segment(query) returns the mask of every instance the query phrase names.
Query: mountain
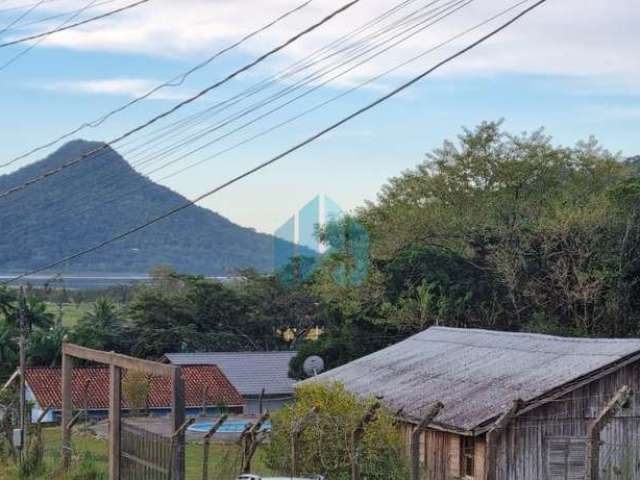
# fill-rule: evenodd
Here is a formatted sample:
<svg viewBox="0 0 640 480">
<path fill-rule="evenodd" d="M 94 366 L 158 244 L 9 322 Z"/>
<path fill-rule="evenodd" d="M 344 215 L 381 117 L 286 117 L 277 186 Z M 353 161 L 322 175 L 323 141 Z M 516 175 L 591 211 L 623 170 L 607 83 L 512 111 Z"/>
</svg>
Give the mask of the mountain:
<svg viewBox="0 0 640 480">
<path fill-rule="evenodd" d="M 137 172 L 115 151 L 109 148 L 105 153 L 85 160 L 22 191 L 0 200 L 0 271 L 11 272 L 35 269 L 106 240 L 184 203 L 186 199 L 170 189 L 155 183 Z M 224 275 L 243 268 L 255 268 L 264 272 L 272 268 L 273 237 L 237 225 L 215 212 L 194 205 L 175 215 L 95 252 L 79 258 L 54 270 L 72 272 L 143 273 L 158 265 L 171 265 L 179 271 L 212 275 Z M 45 159 L 0 178 L 0 192 L 10 189 L 104 144 L 77 140 L 65 145 Z"/>
</svg>

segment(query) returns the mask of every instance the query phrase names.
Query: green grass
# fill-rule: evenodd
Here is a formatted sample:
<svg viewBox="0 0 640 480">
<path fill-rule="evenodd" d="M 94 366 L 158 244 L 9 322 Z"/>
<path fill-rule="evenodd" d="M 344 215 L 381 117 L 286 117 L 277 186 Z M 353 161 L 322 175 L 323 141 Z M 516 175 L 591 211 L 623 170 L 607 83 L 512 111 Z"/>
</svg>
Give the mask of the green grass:
<svg viewBox="0 0 640 480">
<path fill-rule="evenodd" d="M 234 480 L 237 473 L 232 466 L 239 463 L 239 450 L 235 445 L 217 444 L 212 444 L 210 448 L 209 475 L 212 480 Z M 73 441 L 76 455 L 90 454 L 97 468 L 106 475 L 108 464 L 107 442 L 90 435 L 76 434 Z M 43 429 L 43 438 L 45 446 L 45 458 L 50 468 L 54 469 L 59 466 L 61 453 L 61 433 L 59 427 Z M 201 480 L 202 476 L 203 444 L 188 443 L 185 454 L 186 480 Z M 263 451 L 259 448 L 253 460 L 254 472 L 266 475 L 272 473 L 264 466 L 263 457 Z M 0 465 L 0 480 L 15 480 L 17 476 L 14 468 L 10 466 L 4 466 Z M 51 475 L 46 474 L 32 480 L 52 480 Z"/>
<path fill-rule="evenodd" d="M 62 311 L 63 325 L 68 328 L 73 327 L 85 313 L 92 311 L 93 305 L 90 303 L 81 303 L 79 304 L 69 303 L 62 305 Z M 56 316 L 61 312 L 59 307 L 56 303 L 46 302 L 47 311 Z"/>
</svg>

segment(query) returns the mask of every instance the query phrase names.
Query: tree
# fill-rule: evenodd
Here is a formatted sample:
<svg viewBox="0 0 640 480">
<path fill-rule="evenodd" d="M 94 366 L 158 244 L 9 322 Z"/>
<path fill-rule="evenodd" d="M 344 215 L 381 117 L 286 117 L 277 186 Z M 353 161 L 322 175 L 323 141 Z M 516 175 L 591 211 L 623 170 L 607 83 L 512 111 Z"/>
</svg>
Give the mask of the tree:
<svg viewBox="0 0 640 480">
<path fill-rule="evenodd" d="M 631 335 L 637 332 L 638 311 L 629 310 L 630 282 L 621 280 L 634 271 L 634 262 L 622 261 L 632 269 L 621 272 L 621 257 L 636 253 L 638 218 L 630 196 L 624 201 L 614 194 L 634 176 L 630 168 L 591 139 L 572 148 L 554 147 L 541 130 L 529 135 L 511 135 L 502 131 L 500 122 L 491 122 L 463 132 L 457 144 L 446 142 L 415 169 L 391 180 L 383 189 L 377 201 L 360 210 L 359 217 L 373 239 L 371 253 L 390 288 L 392 309 L 416 318 L 421 315 L 416 295 L 423 280 L 430 290 L 430 307 L 443 304 L 450 313 L 437 316 L 443 324 L 538 330 L 553 326 L 554 331 L 582 335 Z M 422 251 L 420 261 L 424 261 L 427 247 L 434 259 L 430 272 L 410 270 L 410 284 L 398 287 L 396 270 L 398 262 L 414 256 L 413 250 Z M 447 268 L 450 280 L 432 280 Z M 625 326 L 621 325 L 619 313 L 625 311 Z"/>
<path fill-rule="evenodd" d="M 83 315 L 73 329 L 70 336 L 73 342 L 84 346 L 90 348 L 108 351 L 117 351 L 128 350 L 125 345 L 127 344 L 124 326 L 115 305 L 111 301 L 106 298 L 99 298 L 93 305 L 92 311 Z"/>
</svg>

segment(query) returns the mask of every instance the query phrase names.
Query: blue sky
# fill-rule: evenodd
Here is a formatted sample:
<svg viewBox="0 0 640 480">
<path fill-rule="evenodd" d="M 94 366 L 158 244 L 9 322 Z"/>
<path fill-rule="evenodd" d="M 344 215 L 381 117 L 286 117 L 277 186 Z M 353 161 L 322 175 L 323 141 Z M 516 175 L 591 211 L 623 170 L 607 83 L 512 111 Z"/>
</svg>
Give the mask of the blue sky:
<svg viewBox="0 0 640 480">
<path fill-rule="evenodd" d="M 640 12 L 634 0 L 549 0 L 548 4 L 472 54 L 465 56 L 404 94 L 261 173 L 201 203 L 240 224 L 270 233 L 317 193 L 326 193 L 347 210 L 373 199 L 387 179 L 421 162 L 427 152 L 459 133 L 462 126 L 471 127 L 484 120 L 506 119 L 505 128 L 513 132 L 530 131 L 543 126 L 558 144 L 570 145 L 593 134 L 608 149 L 628 155 L 640 154 L 640 140 L 636 130 L 640 119 L 640 62 L 637 52 Z M 0 164 L 118 106 L 182 72 L 257 27 L 302 2 L 291 0 L 151 0 L 146 6 L 49 38 L 0 73 L 0 140 L 3 146 Z M 483 33 L 483 29 L 290 125 L 162 182 L 188 197 L 193 197 L 283 150 L 366 103 Z M 515 3 L 507 0 L 476 0 L 448 19 L 289 107 L 151 177 L 155 180 L 179 168 L 204 159 L 357 84 Z M 78 137 L 108 141 L 229 73 L 341 5 L 341 0 L 316 0 L 306 8 L 194 75 L 181 87 L 168 89 L 106 122 L 99 128 L 86 130 Z M 254 84 L 384 11 L 391 4 L 384 0 L 362 0 L 357 7 L 265 63 L 172 117 L 176 120 L 210 106 Z M 24 23 L 85 6 L 85 1 L 49 0 L 33 11 Z M 0 38 L 10 39 L 56 26 L 66 17 L 6 31 Z M 30 4 L 32 0 L 7 0 L 0 4 L 0 30 L 21 11 L 9 9 Z M 116 146 L 134 165 L 147 159 L 124 146 Z M 86 12 L 84 17 L 126 4 L 125 0 L 114 1 Z M 11 58 L 24 47 L 0 48 L 0 63 Z M 46 151 L 0 171 L 4 173 L 42 157 Z M 146 174 L 153 165 L 151 156 L 138 170 Z M 413 0 L 413 9 L 429 2 Z"/>
</svg>

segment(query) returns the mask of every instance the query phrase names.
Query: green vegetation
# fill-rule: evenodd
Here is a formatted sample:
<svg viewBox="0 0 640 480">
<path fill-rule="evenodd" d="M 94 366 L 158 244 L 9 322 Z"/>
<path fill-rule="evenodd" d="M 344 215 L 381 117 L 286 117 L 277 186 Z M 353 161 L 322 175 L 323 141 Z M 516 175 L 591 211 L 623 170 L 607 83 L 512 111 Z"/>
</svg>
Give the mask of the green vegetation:
<svg viewBox="0 0 640 480">
<path fill-rule="evenodd" d="M 72 328 L 88 313 L 92 310 L 92 305 L 87 303 L 71 303 L 59 305 L 48 302 L 45 304 L 47 312 L 55 317 L 59 317 L 62 318 L 63 324 L 66 328 Z"/>
<path fill-rule="evenodd" d="M 63 478 L 73 480 L 105 480 L 108 467 L 107 441 L 90 435 L 83 434 L 74 436 L 76 465 L 70 474 Z M 45 452 L 44 460 L 45 464 L 40 474 L 28 478 L 32 480 L 48 480 L 52 478 L 52 474 L 59 470 L 61 459 L 61 433 L 59 427 L 43 429 L 43 440 Z M 203 446 L 198 443 L 188 443 L 185 455 L 186 480 L 202 480 L 202 471 Z M 236 445 L 214 443 L 210 448 L 209 470 L 212 476 L 215 472 L 221 472 L 224 463 L 228 463 L 229 459 L 237 459 Z M 271 471 L 265 464 L 263 449 L 259 449 L 254 458 L 255 471 L 268 475 Z M 0 464 L 0 480 L 16 480 L 17 476 L 15 468 L 9 464 L 4 465 Z M 95 472 L 99 476 L 92 476 Z M 236 477 L 229 476 L 229 480 Z"/>
<path fill-rule="evenodd" d="M 191 275 L 181 275 L 167 267 L 154 270 L 152 284 L 102 292 L 72 293 L 59 289 L 29 291 L 29 315 L 32 331 L 28 358 L 31 365 L 50 365 L 58 362 L 60 341 L 65 334 L 73 343 L 155 359 L 170 351 L 299 350 L 301 354 L 290 364 L 293 377 L 303 378 L 302 361 L 310 354 L 322 355 L 329 369 L 396 342 L 433 325 L 542 332 L 565 335 L 626 337 L 640 334 L 640 159 L 623 160 L 600 148 L 593 139 L 570 148 L 556 147 L 544 133 L 512 135 L 502 131 L 500 123 L 485 123 L 430 153 L 423 164 L 389 181 L 377 199 L 341 221 L 327 226 L 318 233 L 331 248 L 313 269 L 311 258 L 297 258 L 279 273 L 267 276 L 251 271 L 243 272 L 242 282 L 222 283 Z M 15 369 L 17 324 L 15 291 L 0 288 L 0 381 Z M 305 340 L 304 333 L 317 325 L 325 332 L 317 342 Z M 172 237 L 157 236 L 166 245 L 173 244 Z M 296 332 L 296 338 L 283 338 L 283 332 Z M 62 306 L 62 319 L 57 309 L 42 302 Z M 191 258 L 198 258 L 198 250 L 191 250 Z"/>
<path fill-rule="evenodd" d="M 297 474 L 305 475 L 326 474 L 330 479 L 343 480 L 351 479 L 351 460 L 355 452 L 352 433 L 360 423 L 375 400 L 364 402 L 348 392 L 339 383 L 331 386 L 315 385 L 304 385 L 297 390 L 295 403 L 276 413 L 273 417 L 274 431 L 271 442 L 266 448 L 266 463 L 276 471 L 291 472 L 292 453 L 291 444 L 292 433 L 297 426 L 306 425 L 299 437 L 298 446 Z M 375 480 L 402 480 L 408 478 L 407 466 L 400 446 L 401 440 L 391 413 L 379 410 L 372 422 L 367 424 L 359 453 L 363 477 Z M 314 407 L 317 413 L 309 415 Z"/>
<path fill-rule="evenodd" d="M 3 206 L 3 234 L 0 238 L 0 271 L 23 271 L 38 268 L 52 259 L 63 257 L 103 241 L 115 233 L 124 231 L 184 203 L 185 198 L 139 174 L 114 150 L 109 149 L 102 154 L 87 159 L 79 164 L 12 196 Z M 255 268 L 264 272 L 272 267 L 272 237 L 237 225 L 212 211 L 195 206 L 184 211 L 179 215 L 150 227 L 122 241 L 73 262 L 68 268 L 75 272 L 146 272 L 157 265 L 169 263 L 180 271 L 212 275 L 228 275 L 239 268 Z M 66 144 L 47 158 L 7 175 L 0 176 L 0 191 L 22 183 L 102 145 L 98 143 L 78 140 Z M 126 190 L 127 194 L 114 199 L 114 187 Z M 89 198 L 101 200 L 87 205 Z"/>
</svg>

